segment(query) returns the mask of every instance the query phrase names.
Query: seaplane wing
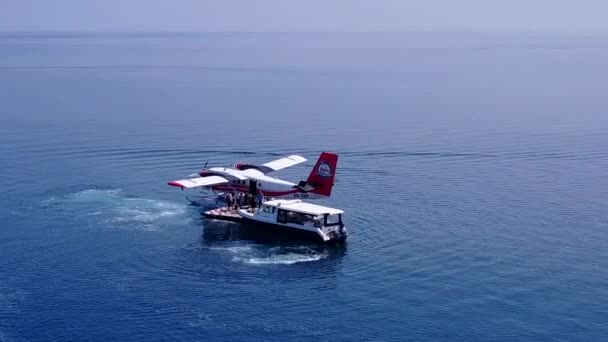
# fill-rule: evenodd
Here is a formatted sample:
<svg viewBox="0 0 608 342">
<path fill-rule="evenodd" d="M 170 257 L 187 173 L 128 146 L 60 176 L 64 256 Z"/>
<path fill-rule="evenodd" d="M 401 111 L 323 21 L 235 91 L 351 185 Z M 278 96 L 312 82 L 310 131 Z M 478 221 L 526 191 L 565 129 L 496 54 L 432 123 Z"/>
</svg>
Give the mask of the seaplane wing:
<svg viewBox="0 0 608 342">
<path fill-rule="evenodd" d="M 263 164 L 265 173 L 276 171 L 289 167 L 299 164 L 306 161 L 307 159 L 301 156 L 297 155 L 292 155 L 287 157 L 282 158 Z"/>
<path fill-rule="evenodd" d="M 230 182 L 225 178 L 220 176 L 214 175 L 209 175 L 211 176 L 200 177 L 169 182 L 168 185 L 184 188 L 190 188 L 210 186 L 217 185 Z"/>
</svg>

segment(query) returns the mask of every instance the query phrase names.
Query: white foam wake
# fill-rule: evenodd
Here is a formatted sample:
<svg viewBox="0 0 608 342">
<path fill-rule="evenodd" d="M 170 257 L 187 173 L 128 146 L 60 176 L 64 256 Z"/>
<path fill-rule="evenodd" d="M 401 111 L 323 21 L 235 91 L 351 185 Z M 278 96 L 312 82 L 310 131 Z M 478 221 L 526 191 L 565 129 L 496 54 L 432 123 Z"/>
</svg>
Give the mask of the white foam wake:
<svg viewBox="0 0 608 342">
<path fill-rule="evenodd" d="M 224 251 L 232 253 L 237 254 L 248 252 L 252 252 L 253 251 L 253 247 L 248 245 L 244 246 L 239 246 L 219 247 L 212 247 L 208 248 L 211 250 L 218 251 Z"/>
<path fill-rule="evenodd" d="M 177 216 L 182 215 L 177 221 L 187 221 L 186 206 L 174 203 L 159 200 L 142 198 L 129 196 L 120 189 L 103 190 L 99 189 L 88 189 L 58 197 L 54 196 L 40 203 L 45 207 L 58 207 L 69 214 L 79 217 L 86 217 L 98 224 L 109 224 L 116 228 L 153 230 L 157 230 L 177 219 Z"/>
<path fill-rule="evenodd" d="M 321 260 L 325 257 L 321 255 L 304 255 L 293 253 L 289 253 L 281 255 L 274 255 L 266 257 L 241 258 L 235 257 L 233 260 L 255 265 L 267 265 L 271 264 L 280 265 L 289 265 L 299 263 L 315 261 Z"/>
<path fill-rule="evenodd" d="M 208 249 L 225 253 L 232 255 L 232 261 L 253 265 L 290 265 L 300 263 L 317 261 L 327 257 L 327 253 L 319 253 L 306 246 L 290 247 L 273 247 L 269 249 L 260 245 L 246 245 L 244 246 L 229 246 L 211 247 Z"/>
</svg>

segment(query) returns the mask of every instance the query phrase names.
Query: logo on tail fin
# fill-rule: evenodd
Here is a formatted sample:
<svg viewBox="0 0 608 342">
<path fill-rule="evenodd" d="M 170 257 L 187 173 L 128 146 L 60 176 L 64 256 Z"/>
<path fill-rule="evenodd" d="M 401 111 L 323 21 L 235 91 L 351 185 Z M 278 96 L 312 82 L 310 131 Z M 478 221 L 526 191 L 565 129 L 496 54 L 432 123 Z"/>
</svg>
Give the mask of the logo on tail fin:
<svg viewBox="0 0 608 342">
<path fill-rule="evenodd" d="M 337 165 L 338 155 L 330 152 L 323 152 L 312 169 L 307 180 L 304 182 L 305 188 L 301 189 L 304 191 L 327 197 L 331 195 L 335 174 L 337 170 Z"/>
<path fill-rule="evenodd" d="M 318 166 L 317 171 L 317 175 L 318 175 L 322 178 L 326 179 L 331 177 L 333 173 L 332 167 L 329 163 L 325 161 L 321 161 Z"/>
</svg>

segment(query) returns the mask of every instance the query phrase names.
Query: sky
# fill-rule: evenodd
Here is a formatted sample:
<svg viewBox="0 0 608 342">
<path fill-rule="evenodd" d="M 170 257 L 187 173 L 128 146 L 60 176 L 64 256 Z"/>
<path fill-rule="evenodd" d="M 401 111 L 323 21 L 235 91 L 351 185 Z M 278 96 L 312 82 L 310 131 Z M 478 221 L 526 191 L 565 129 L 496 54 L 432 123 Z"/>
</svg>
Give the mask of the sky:
<svg viewBox="0 0 608 342">
<path fill-rule="evenodd" d="M 165 31 L 240 32 L 373 31 L 441 31 L 460 30 L 517 31 L 608 31 L 608 0 L 366 0 L 206 0 L 0 0 L 0 31 Z"/>
</svg>

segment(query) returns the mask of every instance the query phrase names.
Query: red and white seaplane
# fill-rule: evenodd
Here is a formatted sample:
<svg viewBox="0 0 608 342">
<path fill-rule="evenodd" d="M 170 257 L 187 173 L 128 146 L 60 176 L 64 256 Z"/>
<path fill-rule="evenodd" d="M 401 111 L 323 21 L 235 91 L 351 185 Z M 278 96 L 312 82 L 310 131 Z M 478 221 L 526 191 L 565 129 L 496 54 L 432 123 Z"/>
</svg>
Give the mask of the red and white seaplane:
<svg viewBox="0 0 608 342">
<path fill-rule="evenodd" d="M 200 188 L 210 190 L 216 194 L 220 192 L 231 192 L 235 191 L 255 194 L 260 190 L 266 198 L 311 199 L 329 197 L 333 188 L 338 155 L 330 152 L 323 152 L 310 173 L 309 178 L 296 184 L 267 175 L 273 172 L 305 162 L 307 159 L 298 155 L 293 155 L 275 160 L 261 165 L 239 163 L 232 167 L 219 167 L 205 168 L 192 176 L 193 178 L 168 182 L 168 185 L 183 188 Z M 201 204 L 198 200 L 187 199 L 196 204 Z"/>
</svg>

